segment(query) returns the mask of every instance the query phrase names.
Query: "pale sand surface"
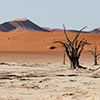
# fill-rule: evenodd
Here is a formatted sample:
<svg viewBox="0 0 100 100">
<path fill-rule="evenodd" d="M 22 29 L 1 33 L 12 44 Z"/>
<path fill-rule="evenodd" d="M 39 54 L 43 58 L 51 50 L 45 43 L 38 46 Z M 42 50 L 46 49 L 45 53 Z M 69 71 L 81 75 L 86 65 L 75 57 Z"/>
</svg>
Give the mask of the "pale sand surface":
<svg viewBox="0 0 100 100">
<path fill-rule="evenodd" d="M 10 63 L 1 63 L 0 66 L 0 100 L 100 100 L 100 70 L 96 71 L 82 70 L 68 70 L 69 64 L 64 65 L 60 64 L 52 64 L 48 63 L 43 64 L 35 63 L 12 63 L 8 62 Z M 90 64 L 88 62 L 86 65 L 91 67 Z M 94 66 L 96 67 L 92 67 L 93 68 L 100 67 L 100 66 Z"/>
</svg>

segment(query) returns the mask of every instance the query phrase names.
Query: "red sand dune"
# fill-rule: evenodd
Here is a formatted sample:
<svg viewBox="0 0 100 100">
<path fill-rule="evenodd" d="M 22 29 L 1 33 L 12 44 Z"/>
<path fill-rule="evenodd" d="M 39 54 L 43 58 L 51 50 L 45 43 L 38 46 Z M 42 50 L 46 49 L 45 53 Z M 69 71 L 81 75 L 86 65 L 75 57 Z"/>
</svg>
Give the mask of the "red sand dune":
<svg viewBox="0 0 100 100">
<path fill-rule="evenodd" d="M 62 64 L 63 57 L 63 53 L 61 47 L 62 46 L 58 44 L 54 44 L 53 41 L 58 40 L 62 40 L 66 37 L 64 37 L 64 33 L 60 33 L 42 32 L 6 32 L 8 33 L 3 32 L 3 34 L 1 31 L 0 36 L 0 62 L 9 62 L 7 61 L 14 62 L 39 62 L 37 63 L 44 62 L 42 63 L 51 62 L 61 62 Z M 92 43 L 95 42 L 97 43 L 98 49 L 99 51 L 100 49 L 100 34 L 94 34 L 82 33 L 81 35 L 80 33 L 79 39 L 86 38 L 88 42 Z M 83 52 L 82 54 L 81 61 L 86 61 L 84 62 L 92 61 L 94 61 L 93 60 L 90 55 L 91 54 L 85 53 Z M 48 47 L 50 46 L 52 45 L 56 46 L 56 49 L 52 50 L 49 50 Z M 70 33 L 68 33 L 69 38 L 72 39 L 75 35 L 76 34 Z M 87 51 L 88 49 L 87 45 L 86 48 L 83 50 Z M 85 60 L 84 58 L 85 56 Z M 68 59 L 67 60 L 68 62 Z"/>
<path fill-rule="evenodd" d="M 8 32 L 6 33 L 0 33 L 0 51 L 32 51 L 30 52 L 35 51 L 51 51 L 48 48 L 50 45 L 54 45 L 57 46 L 57 49 L 53 50 L 52 51 L 59 50 L 57 51 L 61 50 L 60 45 L 52 43 L 56 40 L 63 40 L 65 38 L 63 33 L 59 33 L 43 32 Z M 88 33 L 86 34 L 82 33 L 81 35 L 80 33 L 79 39 L 86 38 L 84 39 L 88 39 L 86 40 L 91 43 L 96 42 L 98 47 L 98 50 L 100 50 L 100 34 L 88 34 Z M 72 33 L 68 33 L 69 38 L 72 39 L 74 39 L 72 38 L 76 35 Z M 86 49 L 84 50 L 87 50 L 87 46 Z"/>
</svg>

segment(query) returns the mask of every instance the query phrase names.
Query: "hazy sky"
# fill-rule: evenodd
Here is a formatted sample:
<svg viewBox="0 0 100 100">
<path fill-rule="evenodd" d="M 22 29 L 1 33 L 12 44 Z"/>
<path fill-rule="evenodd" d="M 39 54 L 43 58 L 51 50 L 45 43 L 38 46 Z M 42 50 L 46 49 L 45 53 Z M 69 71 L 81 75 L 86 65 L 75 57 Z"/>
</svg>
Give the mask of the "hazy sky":
<svg viewBox="0 0 100 100">
<path fill-rule="evenodd" d="M 56 28 L 62 28 L 62 24 L 65 24 L 67 29 L 79 29 L 87 25 L 88 26 L 87 30 L 92 30 L 92 29 L 100 27 L 100 0 L 0 0 L 0 23 L 1 23 L 12 20 L 19 18 L 27 18 L 34 22 L 35 23 L 43 27 Z"/>
</svg>

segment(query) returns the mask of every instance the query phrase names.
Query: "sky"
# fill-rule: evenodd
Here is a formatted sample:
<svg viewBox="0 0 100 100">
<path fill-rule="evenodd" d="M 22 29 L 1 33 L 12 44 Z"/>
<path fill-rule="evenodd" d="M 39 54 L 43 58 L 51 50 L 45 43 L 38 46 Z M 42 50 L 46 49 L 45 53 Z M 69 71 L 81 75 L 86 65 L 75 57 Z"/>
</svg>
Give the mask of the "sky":
<svg viewBox="0 0 100 100">
<path fill-rule="evenodd" d="M 94 29 L 100 27 L 100 0 L 0 0 L 0 23 L 2 23 L 16 19 L 21 18 L 26 18 L 30 20 L 38 25 L 42 26 L 40 27 L 58 28 L 63 28 L 63 24 L 65 24 L 67 30 L 68 29 L 76 29 L 80 30 L 82 27 L 87 26 L 88 26 L 86 30 L 89 31 Z"/>
</svg>

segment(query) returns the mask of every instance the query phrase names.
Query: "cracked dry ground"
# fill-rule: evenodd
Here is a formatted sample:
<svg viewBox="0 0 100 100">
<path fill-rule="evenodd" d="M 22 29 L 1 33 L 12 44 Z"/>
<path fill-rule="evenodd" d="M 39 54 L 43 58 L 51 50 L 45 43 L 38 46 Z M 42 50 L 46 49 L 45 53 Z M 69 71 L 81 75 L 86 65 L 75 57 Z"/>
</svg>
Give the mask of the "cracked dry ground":
<svg viewBox="0 0 100 100">
<path fill-rule="evenodd" d="M 1 63 L 0 66 L 0 100 L 100 100 L 100 70 L 93 72 L 94 71 L 84 70 L 69 70 L 68 67 L 70 65 L 53 64 L 47 63 L 49 64 L 30 64 L 12 63 Z"/>
</svg>

